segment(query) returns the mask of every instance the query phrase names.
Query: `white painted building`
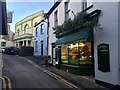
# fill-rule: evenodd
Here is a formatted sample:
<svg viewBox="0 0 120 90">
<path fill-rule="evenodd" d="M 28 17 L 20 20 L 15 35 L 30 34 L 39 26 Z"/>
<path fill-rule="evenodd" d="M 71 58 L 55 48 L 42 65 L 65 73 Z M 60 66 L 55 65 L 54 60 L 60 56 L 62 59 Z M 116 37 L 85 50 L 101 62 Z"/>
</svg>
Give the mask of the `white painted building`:
<svg viewBox="0 0 120 90">
<path fill-rule="evenodd" d="M 49 18 L 49 23 L 50 21 L 49 26 L 49 44 L 48 44 L 49 46 L 48 53 L 51 57 L 51 64 L 52 62 L 54 66 L 56 64 L 55 53 L 55 49 L 54 44 L 56 40 L 55 35 L 54 33 L 53 35 L 54 30 L 53 32 L 53 27 L 58 26 L 56 25 L 61 25 L 64 21 L 70 18 L 72 19 L 74 18 L 74 14 L 75 15 L 79 12 L 83 10 L 84 7 L 85 9 L 85 5 L 82 4 L 84 3 L 79 1 L 83 1 L 82 0 L 75 2 L 72 0 L 58 0 L 61 2 L 56 2 L 52 8 L 51 8 L 47 14 L 48 14 Z M 91 3 L 88 3 L 87 7 L 91 5 Z"/>
<path fill-rule="evenodd" d="M 102 2 L 98 1 L 100 2 L 96 2 L 88 3 L 93 5 L 93 8 L 88 11 L 89 12 L 90 12 L 97 9 L 101 10 L 101 12 L 98 23 L 98 27 L 97 25 L 94 29 L 94 63 L 95 69 L 94 67 L 95 73 L 95 77 L 96 83 L 98 83 L 104 85 L 108 85 L 109 87 L 120 86 L 120 59 L 119 61 L 120 56 L 119 54 L 120 50 L 119 45 L 120 43 L 119 38 L 120 34 L 119 30 L 120 26 L 120 17 L 119 19 L 120 11 L 119 13 L 120 7 L 120 2 L 107 2 L 109 1 L 104 2 L 104 1 Z M 64 20 L 69 18 L 70 17 L 73 19 L 77 12 L 79 12 L 83 10 L 85 3 L 83 6 L 83 2 L 71 2 L 71 0 L 67 3 L 64 2 L 68 0 L 62 0 L 62 2 L 60 3 L 55 3 L 53 7 L 50 9 L 48 13 L 49 17 L 49 47 L 48 54 L 52 56 L 51 61 L 55 66 L 56 62 L 55 60 L 58 58 L 55 58 L 55 46 L 54 46 L 57 39 L 55 37 L 53 29 L 56 25 L 61 25 L 64 21 Z M 99 59 L 98 54 L 98 45 L 102 44 L 103 43 L 108 44 L 109 48 L 109 61 L 108 66 L 110 67 L 105 66 L 110 69 L 107 71 L 103 71 L 99 69 L 98 60 Z M 67 7 L 67 11 L 65 10 L 66 8 L 64 7 Z M 104 56 L 105 58 L 107 57 L 105 56 Z M 106 61 L 106 60 L 107 59 L 103 60 Z M 117 1 L 119 0 L 115 0 Z"/>
<path fill-rule="evenodd" d="M 119 45 L 120 43 L 119 38 L 120 30 L 119 32 L 120 26 L 120 16 L 119 18 L 120 12 L 119 13 L 120 9 L 120 2 L 93 2 L 93 9 L 99 9 L 97 8 L 101 9 L 101 14 L 99 18 L 99 24 L 100 24 L 99 28 L 95 29 L 94 32 L 94 53 L 95 61 L 94 59 L 95 63 L 95 78 L 96 80 L 108 83 L 116 86 L 117 85 L 119 85 L 120 87 L 120 58 L 119 60 L 120 56 L 119 54 L 120 50 Z M 103 72 L 99 70 L 98 69 L 98 61 L 97 46 L 102 43 L 110 44 L 109 45 L 109 51 L 110 57 L 109 61 L 110 65 L 110 71 L 108 72 Z"/>
<path fill-rule="evenodd" d="M 43 56 L 48 55 L 48 36 L 47 23 L 47 19 L 45 19 L 43 20 L 36 25 L 35 24 L 34 33 L 34 56 Z"/>
</svg>

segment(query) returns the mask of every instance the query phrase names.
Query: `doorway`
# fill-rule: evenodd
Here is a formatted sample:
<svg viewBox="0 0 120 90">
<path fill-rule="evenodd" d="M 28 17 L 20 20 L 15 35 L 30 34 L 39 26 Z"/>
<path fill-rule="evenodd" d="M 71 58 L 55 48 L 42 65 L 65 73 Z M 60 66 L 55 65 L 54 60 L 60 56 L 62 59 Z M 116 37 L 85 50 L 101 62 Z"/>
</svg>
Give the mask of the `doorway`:
<svg viewBox="0 0 120 90">
<path fill-rule="evenodd" d="M 41 57 L 43 54 L 43 41 L 41 41 Z"/>
<path fill-rule="evenodd" d="M 56 65 L 56 54 L 55 43 L 52 43 L 52 58 L 51 56 L 52 60 L 52 65 Z"/>
</svg>

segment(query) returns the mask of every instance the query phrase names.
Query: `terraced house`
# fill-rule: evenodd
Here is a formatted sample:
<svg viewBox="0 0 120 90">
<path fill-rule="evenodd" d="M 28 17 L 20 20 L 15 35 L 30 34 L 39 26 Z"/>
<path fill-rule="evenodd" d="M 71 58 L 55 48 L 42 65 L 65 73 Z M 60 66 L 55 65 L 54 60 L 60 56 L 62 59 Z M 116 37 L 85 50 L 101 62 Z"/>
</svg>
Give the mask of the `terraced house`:
<svg viewBox="0 0 120 90">
<path fill-rule="evenodd" d="M 40 11 L 38 12 L 37 12 L 31 15 L 26 17 L 20 21 L 15 24 L 15 34 L 14 38 L 15 46 L 19 48 L 22 46 L 28 47 L 29 46 L 33 46 L 33 38 L 34 34 L 33 31 L 34 33 L 33 29 L 35 25 L 43 19 L 44 15 L 44 11 Z"/>
<path fill-rule="evenodd" d="M 120 12 L 120 1 L 118 0 L 114 0 L 114 2 L 111 2 L 107 0 L 103 0 L 95 2 L 94 0 L 81 0 L 82 2 L 76 0 L 76 2 L 75 2 L 71 0 L 59 0 L 62 2 L 56 2 L 52 8 L 51 8 L 47 14 L 48 15 L 49 25 L 49 44 L 48 54 L 51 55 L 51 62 L 52 64 L 57 66 L 57 68 L 79 75 L 88 76 L 94 76 L 95 82 L 101 85 L 111 88 L 120 88 L 120 56 L 119 54 L 120 50 L 119 46 L 120 42 L 119 37 L 120 31 L 119 33 L 120 27 L 120 16 L 119 18 Z"/>
</svg>

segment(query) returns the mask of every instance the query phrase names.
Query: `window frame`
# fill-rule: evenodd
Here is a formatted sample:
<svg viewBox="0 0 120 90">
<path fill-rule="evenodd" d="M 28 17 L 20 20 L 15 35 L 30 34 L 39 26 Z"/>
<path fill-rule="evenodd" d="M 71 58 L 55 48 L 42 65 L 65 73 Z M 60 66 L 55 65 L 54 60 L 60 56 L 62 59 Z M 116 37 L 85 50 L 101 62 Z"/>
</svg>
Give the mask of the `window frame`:
<svg viewBox="0 0 120 90">
<path fill-rule="evenodd" d="M 90 6 L 93 5 L 92 2 L 92 0 L 83 0 L 82 5 L 83 10 L 84 10 Z"/>
<path fill-rule="evenodd" d="M 35 30 L 35 35 L 37 38 L 38 34 L 38 27 L 36 27 Z"/>
<path fill-rule="evenodd" d="M 65 1 L 67 2 L 64 2 L 64 5 L 65 9 L 64 7 L 65 13 L 65 20 L 68 20 L 70 18 L 69 15 L 70 10 L 69 7 L 69 1 Z"/>
<path fill-rule="evenodd" d="M 44 23 L 42 23 L 41 26 L 41 34 L 44 34 Z"/>
<path fill-rule="evenodd" d="M 26 34 L 27 30 L 29 27 L 29 25 L 27 23 L 24 27 L 24 34 Z"/>
<path fill-rule="evenodd" d="M 54 13 L 54 27 L 58 26 L 58 11 L 57 9 Z"/>
<path fill-rule="evenodd" d="M 69 51 L 67 52 L 68 57 L 66 56 L 67 58 L 66 59 L 69 59 L 64 62 L 64 61 L 62 61 L 62 59 L 64 60 L 64 58 L 62 58 L 63 56 L 65 56 L 65 55 L 62 55 L 62 53 L 63 51 L 62 51 L 62 46 L 61 46 L 61 62 L 62 64 L 69 64 L 69 65 L 89 65 L 92 64 L 92 49 L 91 49 L 91 45 L 93 45 L 91 44 L 91 41 L 87 41 L 87 42 L 76 42 L 76 43 L 72 43 L 73 48 L 71 48 L 71 50 L 70 50 L 70 46 L 71 44 L 68 45 L 64 45 L 63 47 L 65 46 L 67 46 L 67 50 Z M 81 48 L 80 45 L 83 45 L 79 43 L 84 43 L 84 45 L 88 45 L 88 42 L 90 45 L 89 49 L 91 49 L 91 51 L 90 51 L 90 56 L 91 56 L 91 58 L 88 59 L 88 58 L 85 58 L 84 59 L 82 58 L 83 55 L 81 55 L 81 51 L 83 52 L 82 49 L 83 49 L 83 46 Z M 73 53 L 73 52 L 70 51 L 74 49 L 77 48 L 77 53 L 74 53 L 75 55 L 69 53 Z M 74 57 L 74 59 L 73 60 L 75 60 L 75 62 L 71 62 L 72 58 Z M 74 46 L 74 44 L 78 44 L 78 46 L 77 47 Z M 85 62 L 87 60 L 88 62 Z M 69 56 L 72 56 L 72 57 Z M 77 61 L 78 61 L 78 64 Z M 74 47 L 76 47 L 74 48 Z M 89 61 L 89 60 L 91 60 Z M 74 57 L 75 56 L 75 57 Z M 86 57 L 86 56 L 85 56 Z M 70 58 L 71 58 L 71 59 Z"/>
<path fill-rule="evenodd" d="M 38 50 L 38 41 L 35 41 L 35 52 L 39 51 Z"/>
</svg>

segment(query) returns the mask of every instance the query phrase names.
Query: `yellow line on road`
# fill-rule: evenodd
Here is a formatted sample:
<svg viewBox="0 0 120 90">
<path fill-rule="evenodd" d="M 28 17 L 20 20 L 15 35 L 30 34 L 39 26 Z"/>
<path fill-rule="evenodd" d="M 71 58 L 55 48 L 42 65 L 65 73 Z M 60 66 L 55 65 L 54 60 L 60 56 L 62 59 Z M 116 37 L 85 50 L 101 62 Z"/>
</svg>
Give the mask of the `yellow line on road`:
<svg viewBox="0 0 120 90">
<path fill-rule="evenodd" d="M 4 78 L 2 77 L 0 77 L 0 78 L 3 82 L 3 90 L 6 90 L 6 83 Z"/>
<path fill-rule="evenodd" d="M 10 78 L 5 76 L 3 77 L 6 78 L 8 81 L 8 89 L 11 90 L 12 89 L 11 82 Z"/>
</svg>

